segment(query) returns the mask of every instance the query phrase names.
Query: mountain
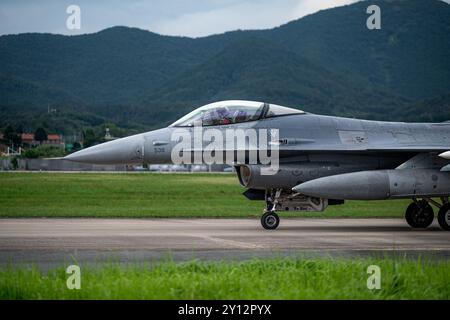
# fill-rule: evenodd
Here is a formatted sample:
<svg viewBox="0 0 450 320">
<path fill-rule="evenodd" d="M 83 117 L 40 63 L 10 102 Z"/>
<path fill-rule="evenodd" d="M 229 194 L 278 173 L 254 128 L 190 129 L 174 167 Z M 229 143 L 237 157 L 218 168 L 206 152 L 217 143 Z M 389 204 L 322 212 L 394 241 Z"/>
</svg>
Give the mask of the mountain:
<svg viewBox="0 0 450 320">
<path fill-rule="evenodd" d="M 173 74 L 190 67 L 203 58 L 196 47 L 191 45 L 191 39 L 165 37 L 141 30 L 120 27 L 116 27 L 94 34 L 69 37 L 65 36 L 44 34 L 26 34 L 15 36 L 4 36 L 0 38 L 0 60 L 3 62 L 0 67 L 0 74 L 16 77 L 41 84 L 45 88 L 50 86 L 71 92 L 87 104 L 112 103 L 128 103 L 133 96 L 141 94 L 147 90 L 151 90 L 171 78 Z M 194 48 L 187 50 L 182 48 Z"/>
<path fill-rule="evenodd" d="M 310 112 L 375 119 L 424 121 L 445 120 L 448 114 L 439 104 L 448 106 L 450 75 L 450 5 L 438 0 L 378 0 L 325 10 L 270 30 L 239 31 L 199 38 L 164 36 L 135 28 L 113 27 L 97 33 L 75 36 L 30 34 L 0 36 L 0 127 L 20 123 L 31 129 L 44 123 L 51 129 L 57 127 L 66 133 L 107 122 L 113 122 L 124 128 L 154 128 L 173 122 L 176 118 L 202 104 L 223 99 L 246 99 L 261 100 L 303 109 Z M 366 25 L 368 4 L 380 5 L 382 18 L 381 30 L 367 30 Z M 59 116 L 47 115 L 48 107 L 57 109 Z"/>
<path fill-rule="evenodd" d="M 359 76 L 370 81 L 370 83 L 384 86 L 391 91 L 409 98 L 420 99 L 428 98 L 442 94 L 448 91 L 450 75 L 450 5 L 444 2 L 435 0 L 384 0 L 382 1 L 364 1 L 348 6 L 322 11 L 269 31 L 268 34 L 280 44 L 296 52 L 300 52 L 303 56 L 320 65 L 331 70 L 337 70 Z M 365 12 L 369 4 L 379 5 L 381 12 L 381 30 L 367 30 L 366 21 L 368 16 Z"/>
<path fill-rule="evenodd" d="M 450 92 L 431 99 L 426 99 L 415 104 L 396 111 L 398 113 L 395 117 L 400 117 L 401 113 L 403 121 L 411 121 L 413 122 L 419 119 L 426 122 L 442 122 L 450 120 Z"/>
<path fill-rule="evenodd" d="M 323 114 L 338 114 L 346 116 L 369 116 L 372 109 L 385 113 L 391 108 L 402 107 L 409 100 L 400 98 L 376 86 L 371 86 L 367 83 L 356 82 L 342 74 L 336 74 L 315 64 L 292 52 L 276 46 L 273 42 L 262 38 L 251 37 L 233 43 L 214 57 L 199 66 L 180 75 L 173 81 L 147 97 L 142 104 L 152 109 L 162 105 L 163 109 L 157 116 L 162 121 L 171 115 L 180 116 L 190 111 L 193 105 L 200 105 L 213 101 L 228 99 L 232 97 L 236 99 L 268 101 Z"/>
</svg>

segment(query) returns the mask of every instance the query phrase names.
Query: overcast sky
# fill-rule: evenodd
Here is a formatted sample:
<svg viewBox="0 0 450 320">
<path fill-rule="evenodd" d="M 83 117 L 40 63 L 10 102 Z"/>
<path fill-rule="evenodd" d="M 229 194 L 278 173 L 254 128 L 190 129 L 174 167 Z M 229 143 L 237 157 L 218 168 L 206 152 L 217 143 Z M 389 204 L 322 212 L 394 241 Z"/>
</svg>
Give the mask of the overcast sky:
<svg viewBox="0 0 450 320">
<path fill-rule="evenodd" d="M 0 0 L 0 34 L 12 34 L 28 32 L 46 32 L 66 34 L 92 33 L 113 26 L 121 25 L 141 28 L 166 35 L 179 35 L 197 37 L 239 29 L 259 29 L 275 27 L 319 10 L 353 3 L 359 0 L 207 0 L 90 0 Z M 78 5 L 81 9 L 81 29 L 75 31 L 66 29 L 67 7 L 72 4 Z"/>
</svg>

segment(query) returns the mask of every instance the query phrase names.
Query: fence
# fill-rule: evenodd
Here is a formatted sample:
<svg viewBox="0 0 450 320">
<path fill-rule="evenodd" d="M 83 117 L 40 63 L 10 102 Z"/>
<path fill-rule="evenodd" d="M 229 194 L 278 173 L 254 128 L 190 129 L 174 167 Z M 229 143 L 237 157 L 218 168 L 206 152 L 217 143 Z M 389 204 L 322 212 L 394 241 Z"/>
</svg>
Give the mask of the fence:
<svg viewBox="0 0 450 320">
<path fill-rule="evenodd" d="M 41 171 L 126 171 L 128 170 L 127 166 L 123 165 L 95 165 L 91 164 L 77 163 L 59 159 L 18 159 L 18 170 Z M 13 170 L 14 168 L 11 158 L 5 158 L 0 160 L 0 170 Z"/>
</svg>

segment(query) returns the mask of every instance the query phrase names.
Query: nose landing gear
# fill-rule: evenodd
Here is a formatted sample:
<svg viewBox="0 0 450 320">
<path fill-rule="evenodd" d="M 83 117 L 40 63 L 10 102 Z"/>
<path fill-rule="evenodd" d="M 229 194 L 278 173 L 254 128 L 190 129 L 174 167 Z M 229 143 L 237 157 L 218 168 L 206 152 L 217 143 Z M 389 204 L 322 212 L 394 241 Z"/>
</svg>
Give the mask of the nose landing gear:
<svg viewBox="0 0 450 320">
<path fill-rule="evenodd" d="M 278 227 L 280 220 L 276 212 L 321 212 L 325 210 L 329 204 L 328 199 L 317 198 L 306 196 L 291 190 L 275 189 L 266 190 L 265 194 L 266 206 L 261 221 L 263 228 L 270 230 L 276 229 Z"/>
<path fill-rule="evenodd" d="M 262 217 L 261 218 L 261 223 L 264 229 L 270 230 L 274 230 L 275 229 L 279 226 L 280 220 L 279 216 L 275 213 L 277 203 L 278 203 L 282 190 L 278 189 L 275 193 L 273 197 L 273 199 L 268 193 L 266 189 L 266 196 L 265 194 L 266 202 L 266 208 L 264 213 Z"/>
<path fill-rule="evenodd" d="M 277 228 L 279 224 L 280 220 L 279 216 L 274 212 L 272 211 L 266 211 L 261 218 L 261 223 L 264 228 L 268 230 L 273 230 Z"/>
</svg>

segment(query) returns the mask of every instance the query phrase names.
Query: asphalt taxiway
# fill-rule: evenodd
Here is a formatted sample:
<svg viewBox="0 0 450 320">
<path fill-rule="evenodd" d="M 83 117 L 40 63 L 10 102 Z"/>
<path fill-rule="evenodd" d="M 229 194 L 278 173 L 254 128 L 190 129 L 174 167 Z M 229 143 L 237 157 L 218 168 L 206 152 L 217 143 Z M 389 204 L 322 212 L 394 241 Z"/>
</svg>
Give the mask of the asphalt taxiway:
<svg viewBox="0 0 450 320">
<path fill-rule="evenodd" d="M 295 218 L 282 219 L 278 229 L 272 231 L 264 230 L 257 219 L 58 219 L 34 218 L 32 219 L 0 219 L 0 265 L 21 264 L 52 265 L 70 261 L 85 262 L 118 261 L 127 263 L 159 260 L 163 258 L 182 260 L 195 258 L 204 259 L 244 259 L 254 257 L 271 257 L 279 255 L 336 255 L 347 256 L 381 254 L 394 254 L 415 256 L 425 254 L 434 256 L 440 259 L 450 258 L 450 232 L 441 231 L 436 222 L 427 230 L 412 230 L 403 219 L 355 219 Z"/>
</svg>

